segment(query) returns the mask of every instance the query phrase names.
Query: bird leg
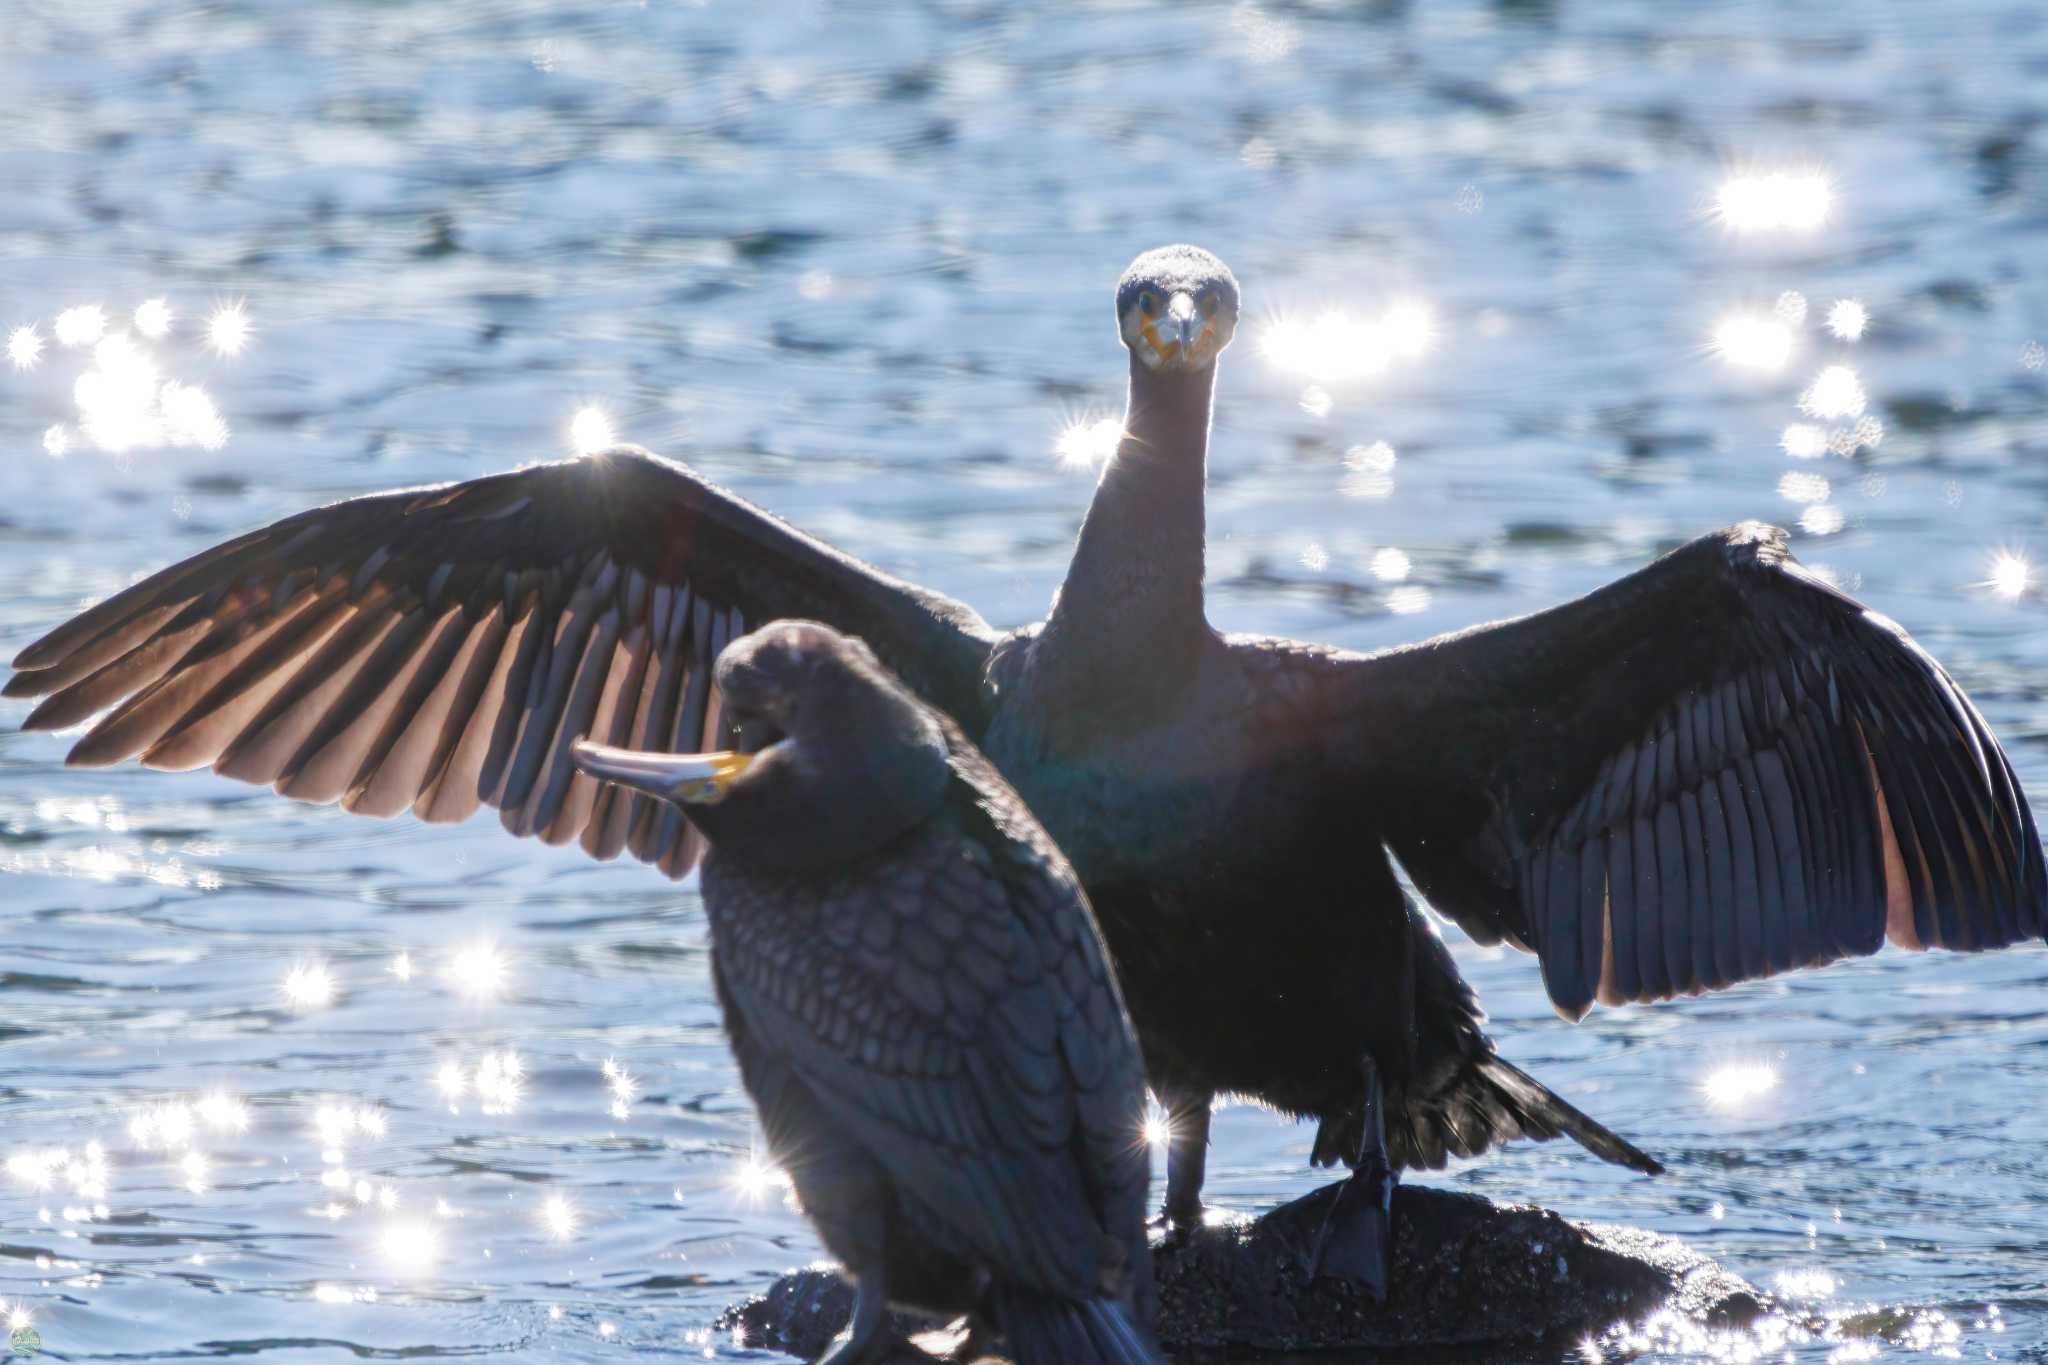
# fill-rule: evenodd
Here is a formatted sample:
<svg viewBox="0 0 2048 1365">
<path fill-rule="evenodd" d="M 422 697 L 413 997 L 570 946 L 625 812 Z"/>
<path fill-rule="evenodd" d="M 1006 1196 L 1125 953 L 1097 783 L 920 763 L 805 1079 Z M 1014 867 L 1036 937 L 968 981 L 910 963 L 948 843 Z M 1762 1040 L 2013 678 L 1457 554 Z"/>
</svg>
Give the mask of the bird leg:
<svg viewBox="0 0 2048 1365">
<path fill-rule="evenodd" d="M 948 1359 L 966 1365 L 980 1361 L 995 1353 L 999 1333 L 992 1324 L 977 1314 L 969 1316 L 967 1328 L 960 1342 L 955 1346 Z"/>
<path fill-rule="evenodd" d="M 1391 1204 L 1395 1181 L 1386 1146 L 1383 1086 L 1376 1063 L 1368 1056 L 1363 1062 L 1364 1086 L 1360 1142 L 1351 1176 L 1340 1185 L 1315 1238 L 1310 1267 L 1311 1275 L 1349 1280 L 1363 1287 L 1377 1301 L 1385 1301 L 1389 1283 L 1392 1245 Z"/>
<path fill-rule="evenodd" d="M 1167 1190 L 1164 1214 L 1169 1231 L 1182 1232 L 1201 1227 L 1203 1219 L 1201 1193 L 1205 1178 L 1213 1095 L 1205 1093 L 1196 1096 L 1178 1095 L 1163 1097 L 1168 1110 Z"/>
<path fill-rule="evenodd" d="M 858 1276 L 855 1286 L 856 1294 L 848 1336 L 818 1361 L 816 1365 L 882 1365 L 902 1344 L 890 1330 L 886 1281 L 878 1267 Z"/>
</svg>

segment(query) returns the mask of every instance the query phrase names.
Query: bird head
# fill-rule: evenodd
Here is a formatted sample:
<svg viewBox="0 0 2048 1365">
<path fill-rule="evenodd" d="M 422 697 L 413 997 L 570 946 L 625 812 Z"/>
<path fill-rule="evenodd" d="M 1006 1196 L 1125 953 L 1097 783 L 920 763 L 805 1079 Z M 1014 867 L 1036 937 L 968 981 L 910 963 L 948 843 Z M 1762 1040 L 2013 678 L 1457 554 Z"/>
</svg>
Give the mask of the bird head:
<svg viewBox="0 0 2048 1365">
<path fill-rule="evenodd" d="M 1191 245 L 1172 245 L 1145 252 L 1133 261 L 1118 282 L 1117 306 L 1120 334 L 1126 347 L 1151 371 L 1201 371 L 1213 365 L 1234 334 L 1239 314 L 1239 289 L 1231 270 L 1215 255 Z"/>
<path fill-rule="evenodd" d="M 878 661 L 864 642 L 812 621 L 778 621 L 732 642 L 716 661 L 715 683 L 737 735 L 734 749 L 700 754 L 657 754 L 580 741 L 572 749 L 574 761 L 588 775 L 628 786 L 682 807 L 715 846 L 772 852 L 787 866 L 829 863 L 875 846 L 919 821 L 937 804 L 948 769 L 945 733 L 933 714 Z"/>
</svg>

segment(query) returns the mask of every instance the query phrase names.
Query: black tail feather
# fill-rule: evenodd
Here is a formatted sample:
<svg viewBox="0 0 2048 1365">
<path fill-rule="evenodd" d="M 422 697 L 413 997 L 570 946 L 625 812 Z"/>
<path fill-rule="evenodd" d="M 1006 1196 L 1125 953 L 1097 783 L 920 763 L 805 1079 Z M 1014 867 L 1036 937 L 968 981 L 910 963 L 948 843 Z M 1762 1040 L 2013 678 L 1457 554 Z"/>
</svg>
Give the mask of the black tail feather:
<svg viewBox="0 0 2048 1365">
<path fill-rule="evenodd" d="M 1538 1139 L 1566 1135 L 1603 1160 L 1649 1174 L 1662 1174 L 1663 1165 L 1549 1090 L 1526 1073 L 1495 1055 L 1477 1064 L 1474 1073 L 1508 1101 L 1525 1134 Z"/>
<path fill-rule="evenodd" d="M 1164 1365 L 1164 1359 L 1150 1342 L 1148 1334 L 1134 1323 L 1124 1304 L 1110 1299 L 1079 1300 L 1059 1298 L 1020 1289 L 998 1290 L 994 1315 L 1017 1365 Z"/>
<path fill-rule="evenodd" d="M 1395 1169 L 1441 1169 L 1449 1156 L 1475 1156 L 1515 1137 L 1542 1141 L 1567 1136 L 1603 1160 L 1652 1175 L 1663 1172 L 1662 1164 L 1549 1090 L 1522 1070 L 1487 1050 L 1482 1056 L 1457 1058 L 1444 1064 L 1437 1079 L 1390 1093 L 1386 1143 Z M 1317 1133 L 1311 1159 L 1316 1166 L 1352 1163 L 1359 1148 L 1359 1113 L 1356 1109 L 1326 1117 Z"/>
<path fill-rule="evenodd" d="M 1650 1174 L 1661 1173 L 1662 1165 L 1570 1104 L 1498 1054 L 1484 1032 L 1485 1015 L 1471 989 L 1460 976 L 1443 940 L 1430 929 L 1426 913 L 1410 901 L 1415 1037 L 1410 1057 L 1380 1059 L 1398 1081 L 1389 1081 L 1385 1119 L 1388 1152 L 1396 1169 L 1441 1169 L 1449 1156 L 1473 1156 L 1519 1136 L 1540 1140 L 1569 1137 L 1604 1160 Z M 1311 1158 L 1316 1165 L 1352 1162 L 1359 1151 L 1361 1107 L 1325 1115 Z"/>
</svg>

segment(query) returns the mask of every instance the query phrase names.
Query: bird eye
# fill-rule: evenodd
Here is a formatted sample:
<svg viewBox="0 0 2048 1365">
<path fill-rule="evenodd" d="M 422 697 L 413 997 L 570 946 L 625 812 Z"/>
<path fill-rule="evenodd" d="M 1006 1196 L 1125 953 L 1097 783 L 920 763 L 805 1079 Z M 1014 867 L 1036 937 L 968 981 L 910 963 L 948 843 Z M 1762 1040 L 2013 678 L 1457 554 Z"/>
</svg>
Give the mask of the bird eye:
<svg viewBox="0 0 2048 1365">
<path fill-rule="evenodd" d="M 1158 295 L 1153 291 L 1148 289 L 1139 294 L 1138 303 L 1140 311 L 1147 316 L 1155 315 L 1158 310 Z"/>
<path fill-rule="evenodd" d="M 1196 301 L 1199 311 L 1205 318 L 1213 316 L 1219 307 L 1219 296 L 1214 289 L 1205 289 L 1199 295 Z"/>
</svg>

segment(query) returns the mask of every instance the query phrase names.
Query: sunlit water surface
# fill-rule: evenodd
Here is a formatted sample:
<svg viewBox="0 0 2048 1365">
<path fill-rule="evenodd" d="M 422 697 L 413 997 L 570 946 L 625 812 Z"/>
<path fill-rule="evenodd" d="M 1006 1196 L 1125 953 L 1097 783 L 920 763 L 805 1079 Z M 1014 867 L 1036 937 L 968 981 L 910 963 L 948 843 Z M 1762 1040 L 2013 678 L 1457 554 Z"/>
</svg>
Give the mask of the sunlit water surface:
<svg viewBox="0 0 2048 1365">
<path fill-rule="evenodd" d="M 1223 253 L 1247 288 L 1246 335 L 1225 360 L 1211 478 L 1210 607 L 1214 621 L 1370 647 L 1533 608 L 1589 589 L 1697 530 L 1751 515 L 1792 524 L 1799 553 L 1913 628 L 1976 695 L 2038 800 L 2048 796 L 2041 588 L 2048 447 L 2048 28 L 2032 0 L 1943 5 L 1384 4 L 856 7 L 713 4 L 28 4 L 9 7 L 0 46 L 0 644 L 8 652 L 147 569 L 323 498 L 492 471 L 622 436 L 672 453 L 869 559 L 1019 623 L 1046 607 L 1122 394 L 1108 286 L 1136 249 L 1188 237 Z M 60 739 L 0 735 L 0 1299 L 17 1341 L 71 1359 L 216 1354 L 618 1357 L 643 1350 L 747 1356 L 706 1329 L 717 1309 L 819 1251 L 765 1169 L 715 1020 L 695 887 L 507 839 L 488 817 L 458 829 L 361 821 L 199 775 L 59 769 Z M 1607 1348 L 1792 1361 L 2048 1357 L 2048 954 L 1875 959 L 1568 1027 L 1550 1014 L 1531 961 L 1459 944 L 1505 1053 L 1669 1163 L 1663 1179 L 1634 1178 L 1568 1147 L 1521 1145 L 1433 1178 L 1454 1187 L 1678 1233 L 1785 1298 L 1796 1322 L 1725 1340 L 1655 1329 Z M 1308 1129 L 1236 1107 L 1219 1116 L 1209 1194 L 1248 1211 L 1308 1190 Z"/>
</svg>

